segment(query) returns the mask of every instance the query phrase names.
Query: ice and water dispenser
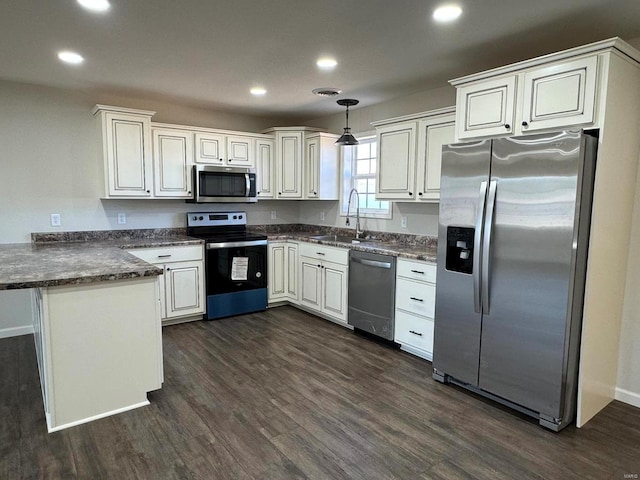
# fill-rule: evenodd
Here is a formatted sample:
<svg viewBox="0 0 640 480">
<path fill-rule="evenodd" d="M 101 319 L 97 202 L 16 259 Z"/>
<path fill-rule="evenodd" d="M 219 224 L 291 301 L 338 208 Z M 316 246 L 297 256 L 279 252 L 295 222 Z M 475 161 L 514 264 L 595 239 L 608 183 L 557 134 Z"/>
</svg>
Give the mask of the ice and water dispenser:
<svg viewBox="0 0 640 480">
<path fill-rule="evenodd" d="M 469 274 L 473 273 L 474 238 L 475 228 L 448 226 L 447 232 L 446 270 Z"/>
</svg>

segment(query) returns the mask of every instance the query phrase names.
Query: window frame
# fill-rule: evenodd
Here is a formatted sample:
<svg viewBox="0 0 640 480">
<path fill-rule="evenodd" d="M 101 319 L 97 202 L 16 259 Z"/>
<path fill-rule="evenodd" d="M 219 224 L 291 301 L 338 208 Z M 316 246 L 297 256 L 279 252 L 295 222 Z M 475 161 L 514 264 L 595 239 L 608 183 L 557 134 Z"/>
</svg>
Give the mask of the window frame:
<svg viewBox="0 0 640 480">
<path fill-rule="evenodd" d="M 347 217 L 348 197 L 349 193 L 354 185 L 354 178 L 353 172 L 356 159 L 352 153 L 356 148 L 349 146 L 340 146 L 341 172 L 339 217 Z M 386 200 L 380 200 L 388 203 L 388 211 L 373 209 L 360 209 L 360 218 L 388 219 L 392 219 L 393 206 L 392 201 Z M 377 143 L 376 132 L 374 131 L 360 133 L 355 135 L 360 141 L 372 141 Z M 352 215 L 356 214 L 352 205 Z M 376 144 L 376 156 L 378 153 L 378 147 Z"/>
</svg>

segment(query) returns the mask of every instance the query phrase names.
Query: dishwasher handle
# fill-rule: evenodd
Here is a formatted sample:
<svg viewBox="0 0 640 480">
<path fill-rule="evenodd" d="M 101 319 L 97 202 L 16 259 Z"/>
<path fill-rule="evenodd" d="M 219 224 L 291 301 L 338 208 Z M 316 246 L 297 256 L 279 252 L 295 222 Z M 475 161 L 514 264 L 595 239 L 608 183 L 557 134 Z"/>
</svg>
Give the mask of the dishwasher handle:
<svg viewBox="0 0 640 480">
<path fill-rule="evenodd" d="M 365 265 L 373 267 L 378 268 L 390 269 L 392 267 L 392 263 L 390 262 L 386 262 L 370 260 L 361 258 L 353 257 L 352 256 L 351 261 Z"/>
</svg>

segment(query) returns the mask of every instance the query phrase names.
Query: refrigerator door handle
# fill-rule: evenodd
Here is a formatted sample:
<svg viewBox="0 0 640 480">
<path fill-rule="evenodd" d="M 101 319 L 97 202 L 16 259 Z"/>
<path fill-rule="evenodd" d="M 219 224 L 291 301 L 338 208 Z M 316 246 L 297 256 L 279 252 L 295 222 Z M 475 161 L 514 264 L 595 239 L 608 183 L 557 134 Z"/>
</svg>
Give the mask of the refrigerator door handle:
<svg viewBox="0 0 640 480">
<path fill-rule="evenodd" d="M 481 313 L 481 285 L 480 281 L 481 269 L 481 253 L 482 251 L 481 244 L 483 236 L 483 224 L 486 201 L 487 187 L 487 181 L 482 181 L 480 187 L 480 191 L 479 195 L 477 216 L 476 221 L 474 238 L 475 252 L 473 258 L 473 276 L 474 298 L 474 309 L 476 313 Z"/>
<path fill-rule="evenodd" d="M 490 262 L 491 250 L 490 250 L 493 226 L 493 220 L 497 190 L 497 180 L 492 180 L 489 185 L 489 189 L 484 227 L 484 235 L 482 251 L 482 278 L 481 282 L 482 290 L 482 314 L 489 314 L 490 305 L 489 300 Z"/>
</svg>

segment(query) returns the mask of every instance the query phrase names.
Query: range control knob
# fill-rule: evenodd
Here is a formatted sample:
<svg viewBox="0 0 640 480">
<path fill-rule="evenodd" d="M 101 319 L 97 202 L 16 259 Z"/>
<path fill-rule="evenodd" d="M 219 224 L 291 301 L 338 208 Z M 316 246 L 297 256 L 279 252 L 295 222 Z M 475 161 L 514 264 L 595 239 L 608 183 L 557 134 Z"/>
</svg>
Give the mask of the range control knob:
<svg viewBox="0 0 640 480">
<path fill-rule="evenodd" d="M 239 216 L 235 215 L 234 214 L 233 219 L 237 219 L 238 217 Z"/>
<path fill-rule="evenodd" d="M 238 218 L 241 219 L 244 217 L 241 215 L 239 215 Z"/>
<path fill-rule="evenodd" d="M 192 218 L 194 221 L 198 219 L 198 217 L 197 216 L 193 216 Z"/>
<path fill-rule="evenodd" d="M 204 218 L 203 216 L 200 216 L 199 219 L 200 220 L 202 221 Z"/>
</svg>

